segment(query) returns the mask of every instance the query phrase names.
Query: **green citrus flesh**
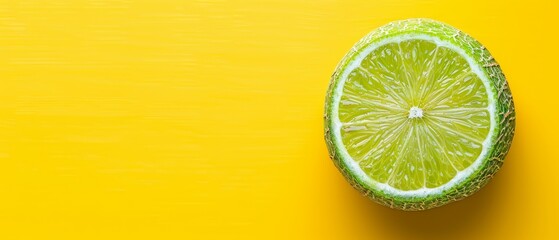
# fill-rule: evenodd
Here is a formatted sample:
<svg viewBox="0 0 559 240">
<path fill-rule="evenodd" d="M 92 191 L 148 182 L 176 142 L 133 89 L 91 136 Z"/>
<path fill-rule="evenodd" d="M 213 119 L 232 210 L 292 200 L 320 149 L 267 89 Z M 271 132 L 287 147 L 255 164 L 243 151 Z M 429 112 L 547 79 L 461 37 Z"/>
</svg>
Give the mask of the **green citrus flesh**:
<svg viewBox="0 0 559 240">
<path fill-rule="evenodd" d="M 357 67 L 351 71 L 345 82 L 338 110 L 342 128 L 341 135 L 344 144 L 349 154 L 365 173 L 374 180 L 400 190 L 415 190 L 423 188 L 435 188 L 447 183 L 460 172 L 470 166 L 480 155 L 491 125 L 487 90 L 481 80 L 472 70 L 466 60 L 455 51 L 427 40 L 412 39 L 384 44 L 375 49 L 363 59 Z"/>
<path fill-rule="evenodd" d="M 508 84 L 498 64 L 484 46 L 468 35 L 446 24 L 426 19 L 411 19 L 391 23 L 372 32 L 359 41 L 341 61 L 332 77 L 325 104 L 325 137 L 330 155 L 335 164 L 350 183 L 370 198 L 384 205 L 405 210 L 422 210 L 440 206 L 469 196 L 485 185 L 500 168 L 512 142 L 515 126 L 514 106 Z"/>
</svg>

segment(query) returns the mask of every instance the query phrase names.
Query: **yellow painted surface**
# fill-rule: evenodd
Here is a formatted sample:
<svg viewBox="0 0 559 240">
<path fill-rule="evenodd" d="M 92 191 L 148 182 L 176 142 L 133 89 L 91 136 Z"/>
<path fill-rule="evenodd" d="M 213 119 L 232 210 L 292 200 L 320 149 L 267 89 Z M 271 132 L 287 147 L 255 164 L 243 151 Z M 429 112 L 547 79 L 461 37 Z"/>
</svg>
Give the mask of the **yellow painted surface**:
<svg viewBox="0 0 559 240">
<path fill-rule="evenodd" d="M 142 1 L 122 0 L 108 1 L 96 0 L 54 1 L 0 0 L 0 239 L 372 239 L 558 239 L 558 195 L 559 82 L 558 77 L 559 63 L 558 4 L 551 1 L 443 1 L 288 1 L 162 0 Z M 464 201 L 426 212 L 402 212 L 382 207 L 364 198 L 347 184 L 328 158 L 322 135 L 323 101 L 329 78 L 336 64 L 355 41 L 371 30 L 392 20 L 411 17 L 429 17 L 447 22 L 474 36 L 488 48 L 500 63 L 508 78 L 517 108 L 517 131 L 512 148 L 502 170 L 486 188 Z"/>
</svg>

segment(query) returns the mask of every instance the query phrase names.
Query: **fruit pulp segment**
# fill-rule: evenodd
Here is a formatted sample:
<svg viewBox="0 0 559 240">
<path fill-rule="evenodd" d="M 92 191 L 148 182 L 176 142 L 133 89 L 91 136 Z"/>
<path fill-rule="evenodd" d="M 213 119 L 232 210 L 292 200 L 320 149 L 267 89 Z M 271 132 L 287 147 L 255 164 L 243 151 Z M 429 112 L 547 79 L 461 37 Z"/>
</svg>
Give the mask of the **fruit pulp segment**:
<svg viewBox="0 0 559 240">
<path fill-rule="evenodd" d="M 428 40 L 413 39 L 389 43 L 378 47 L 369 54 L 353 69 L 345 80 L 341 98 L 338 108 L 342 140 L 347 152 L 366 174 L 375 181 L 403 191 L 439 187 L 453 179 L 458 173 L 471 165 L 482 152 L 483 144 L 489 133 L 491 123 L 487 92 L 482 80 L 473 71 L 465 58 L 450 48 L 440 46 Z"/>
</svg>

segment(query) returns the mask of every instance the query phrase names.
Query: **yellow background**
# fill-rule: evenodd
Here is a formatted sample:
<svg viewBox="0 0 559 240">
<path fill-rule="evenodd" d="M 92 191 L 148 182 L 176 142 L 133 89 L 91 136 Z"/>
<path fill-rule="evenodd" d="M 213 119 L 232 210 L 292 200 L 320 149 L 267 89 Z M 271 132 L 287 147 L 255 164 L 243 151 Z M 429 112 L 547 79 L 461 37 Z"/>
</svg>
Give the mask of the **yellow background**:
<svg viewBox="0 0 559 240">
<path fill-rule="evenodd" d="M 162 0 L 142 1 L 122 0 L 30 1 L 0 0 L 0 239 L 202 239 L 206 238 L 287 239 L 523 239 L 558 239 L 558 173 L 557 140 L 559 136 L 558 77 L 559 60 L 558 5 L 550 1 L 392 1 L 286 1 Z M 426 212 L 402 212 L 382 207 L 363 197 L 347 184 L 328 158 L 323 138 L 322 120 L 324 96 L 333 68 L 354 42 L 371 30 L 390 21 L 411 17 L 428 17 L 444 21 L 472 35 L 483 43 L 500 63 L 510 83 L 517 109 L 517 130 L 513 145 L 502 170 L 486 188 L 466 200 Z"/>
</svg>

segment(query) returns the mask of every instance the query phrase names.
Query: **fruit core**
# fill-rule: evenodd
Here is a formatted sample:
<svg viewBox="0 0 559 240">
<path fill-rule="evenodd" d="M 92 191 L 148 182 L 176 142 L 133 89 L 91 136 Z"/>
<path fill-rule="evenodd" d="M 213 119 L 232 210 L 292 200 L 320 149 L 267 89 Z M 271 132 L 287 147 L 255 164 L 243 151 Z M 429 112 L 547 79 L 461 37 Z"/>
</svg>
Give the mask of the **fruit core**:
<svg viewBox="0 0 559 240">
<path fill-rule="evenodd" d="M 414 106 L 410 108 L 408 118 L 412 119 L 415 118 L 422 118 L 423 116 L 423 110 L 421 108 Z"/>
</svg>

